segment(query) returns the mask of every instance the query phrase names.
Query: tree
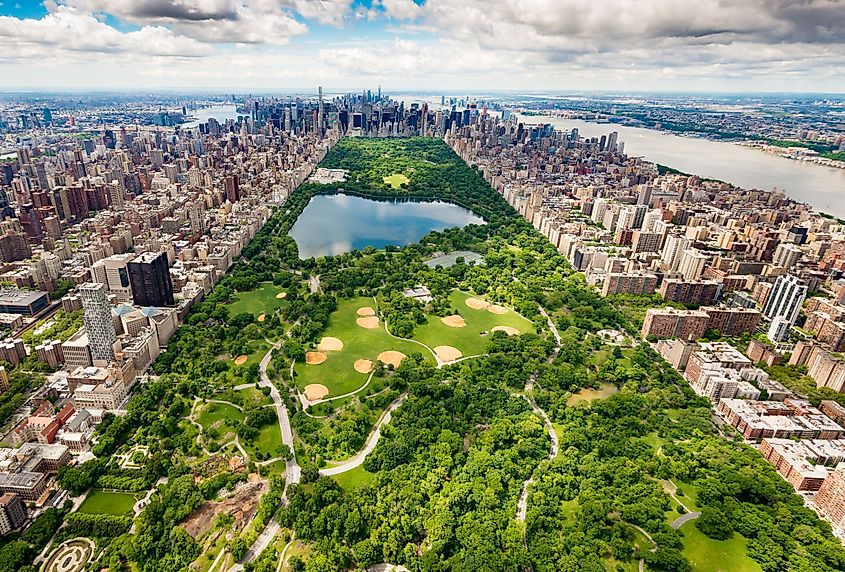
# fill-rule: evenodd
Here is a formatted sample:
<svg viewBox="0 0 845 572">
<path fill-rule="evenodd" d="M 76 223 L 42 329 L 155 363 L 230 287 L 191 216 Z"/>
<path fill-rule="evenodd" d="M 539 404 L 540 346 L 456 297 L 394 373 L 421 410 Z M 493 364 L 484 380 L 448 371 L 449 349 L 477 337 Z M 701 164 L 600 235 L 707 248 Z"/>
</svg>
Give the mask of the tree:
<svg viewBox="0 0 845 572">
<path fill-rule="evenodd" d="M 725 540 L 729 538 L 733 535 L 733 526 L 727 516 L 719 509 L 712 507 L 704 507 L 699 518 L 695 520 L 695 525 L 699 530 L 710 538 L 717 540 Z"/>
</svg>

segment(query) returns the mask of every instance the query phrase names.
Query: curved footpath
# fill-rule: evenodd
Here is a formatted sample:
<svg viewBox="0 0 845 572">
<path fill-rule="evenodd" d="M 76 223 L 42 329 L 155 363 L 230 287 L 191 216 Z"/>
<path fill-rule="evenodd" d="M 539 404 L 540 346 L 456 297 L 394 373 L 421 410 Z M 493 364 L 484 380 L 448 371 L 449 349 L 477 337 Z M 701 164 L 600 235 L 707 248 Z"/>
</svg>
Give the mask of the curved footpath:
<svg viewBox="0 0 845 572">
<path fill-rule="evenodd" d="M 367 440 L 364 448 L 355 455 L 337 465 L 318 470 L 321 476 L 330 476 L 340 474 L 351 470 L 363 464 L 364 460 L 368 454 L 374 450 L 381 436 L 381 428 L 388 423 L 389 423 L 392 417 L 392 412 L 396 410 L 408 396 L 408 392 L 403 392 L 399 397 L 390 404 L 388 408 L 384 411 Z"/>
<path fill-rule="evenodd" d="M 540 372 L 535 370 L 527 381 L 522 395 L 528 402 L 534 413 L 540 417 L 550 437 L 550 447 L 548 459 L 553 460 L 558 454 L 558 439 L 554 427 L 545 411 L 537 405 L 531 394 Z M 523 484 L 517 506 L 516 519 L 523 523 L 527 513 L 527 505 L 529 488 L 534 483 L 533 473 Z M 558 356 L 561 346 L 561 339 L 558 331 L 552 319 L 542 307 L 538 306 L 540 313 L 546 318 L 548 326 L 555 340 L 555 348 L 547 360 L 546 364 L 551 364 Z"/>
<path fill-rule="evenodd" d="M 260 376 L 259 387 L 268 387 L 276 409 L 281 435 L 282 442 L 289 447 L 291 455 L 286 461 L 285 484 L 281 501 L 282 505 L 287 505 L 288 501 L 287 491 L 290 485 L 299 483 L 301 479 L 301 469 L 297 462 L 295 457 L 294 440 L 287 409 L 284 404 L 276 387 L 270 380 L 266 373 L 267 367 L 271 359 L 273 350 L 278 348 L 280 344 L 274 344 L 260 361 L 259 372 Z M 229 572 L 240 572 L 244 568 L 243 563 L 252 561 L 268 546 L 278 533 L 280 526 L 276 518 L 271 518 L 267 525 L 243 557 L 240 562 L 229 568 Z"/>
</svg>

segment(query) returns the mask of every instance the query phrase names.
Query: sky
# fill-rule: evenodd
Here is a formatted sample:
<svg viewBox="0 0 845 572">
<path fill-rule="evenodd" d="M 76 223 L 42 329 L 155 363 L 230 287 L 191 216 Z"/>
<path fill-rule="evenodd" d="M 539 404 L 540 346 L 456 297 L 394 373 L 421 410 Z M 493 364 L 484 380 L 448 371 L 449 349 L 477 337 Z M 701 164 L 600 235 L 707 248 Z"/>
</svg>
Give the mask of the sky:
<svg viewBox="0 0 845 572">
<path fill-rule="evenodd" d="M 203 91 L 247 91 L 299 89 L 356 90 L 363 88 L 432 92 L 491 91 L 551 92 L 606 91 L 845 92 L 845 0 L 46 0 L 0 0 L 0 89 L 111 89 L 149 91 L 162 88 Z"/>
</svg>

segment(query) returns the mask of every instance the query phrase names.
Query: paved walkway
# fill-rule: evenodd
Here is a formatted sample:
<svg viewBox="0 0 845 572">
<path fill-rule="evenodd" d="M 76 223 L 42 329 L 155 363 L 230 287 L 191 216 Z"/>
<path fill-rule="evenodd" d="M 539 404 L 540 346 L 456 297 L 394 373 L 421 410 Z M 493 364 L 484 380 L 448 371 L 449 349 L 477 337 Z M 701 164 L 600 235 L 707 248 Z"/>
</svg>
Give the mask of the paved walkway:
<svg viewBox="0 0 845 572">
<path fill-rule="evenodd" d="M 550 448 L 548 459 L 553 460 L 558 454 L 558 439 L 554 427 L 545 411 L 537 405 L 531 394 L 539 374 L 539 370 L 531 374 L 526 384 L 522 396 L 527 400 L 534 413 L 540 417 L 550 437 Z M 521 522 L 525 520 L 527 512 L 528 491 L 534 481 L 533 474 L 523 484 L 517 506 L 516 519 Z M 539 306 L 539 311 L 545 318 L 555 340 L 555 346 L 554 350 L 547 360 L 546 364 L 551 364 L 557 357 L 561 346 L 559 333 L 553 321 L 543 308 Z"/>
<path fill-rule="evenodd" d="M 259 371 L 260 376 L 259 387 L 268 387 L 276 409 L 280 430 L 282 442 L 289 447 L 291 453 L 290 458 L 286 460 L 285 485 L 281 501 L 282 505 L 287 505 L 288 501 L 287 491 L 290 485 L 299 483 L 301 479 L 301 469 L 296 460 L 295 453 L 293 434 L 287 409 L 276 387 L 268 377 L 266 371 L 272 356 L 273 350 L 278 348 L 279 344 L 275 343 L 268 351 L 260 362 Z M 275 518 L 271 518 L 256 540 L 248 550 L 240 562 L 230 567 L 229 572 L 238 572 L 243 570 L 243 563 L 252 561 L 267 547 L 279 531 L 280 526 Z"/>
<path fill-rule="evenodd" d="M 323 476 L 330 476 L 340 474 L 356 468 L 361 465 L 368 454 L 374 450 L 381 436 L 381 430 L 383 426 L 390 422 L 392 416 L 392 412 L 396 410 L 408 396 L 408 392 L 404 392 L 395 400 L 390 405 L 382 414 L 366 442 L 364 448 L 355 455 L 337 465 L 320 469 L 319 473 Z"/>
</svg>

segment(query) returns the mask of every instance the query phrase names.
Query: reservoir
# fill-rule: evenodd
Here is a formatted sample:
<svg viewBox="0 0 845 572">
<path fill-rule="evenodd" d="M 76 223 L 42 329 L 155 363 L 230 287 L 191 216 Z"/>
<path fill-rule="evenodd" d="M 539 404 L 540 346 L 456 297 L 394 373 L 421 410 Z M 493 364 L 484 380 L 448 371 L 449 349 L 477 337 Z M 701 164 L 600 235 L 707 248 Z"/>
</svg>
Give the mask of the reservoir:
<svg viewBox="0 0 845 572">
<path fill-rule="evenodd" d="M 630 127 L 614 124 L 601 124 L 544 115 L 520 116 L 520 120 L 528 124 L 550 123 L 557 129 L 566 131 L 577 128 L 582 137 L 600 137 L 614 131 L 619 132 L 619 140 L 625 143 L 625 153 L 631 156 L 640 156 L 648 160 L 688 173 L 724 181 L 748 189 L 772 190 L 776 188 L 795 200 L 809 204 L 819 210 L 845 219 L 845 170 L 779 157 L 731 143 L 714 141 L 700 138 L 684 137 L 649 129 Z"/>
<path fill-rule="evenodd" d="M 403 246 L 417 242 L 431 231 L 438 231 L 453 227 L 461 227 L 471 224 L 484 224 L 484 220 L 466 208 L 442 201 L 415 201 L 399 199 L 387 200 L 373 200 L 345 194 L 316 195 L 309 202 L 291 229 L 290 234 L 296 241 L 301 259 L 339 254 L 371 246 L 379 249 L 389 245 Z"/>
</svg>

